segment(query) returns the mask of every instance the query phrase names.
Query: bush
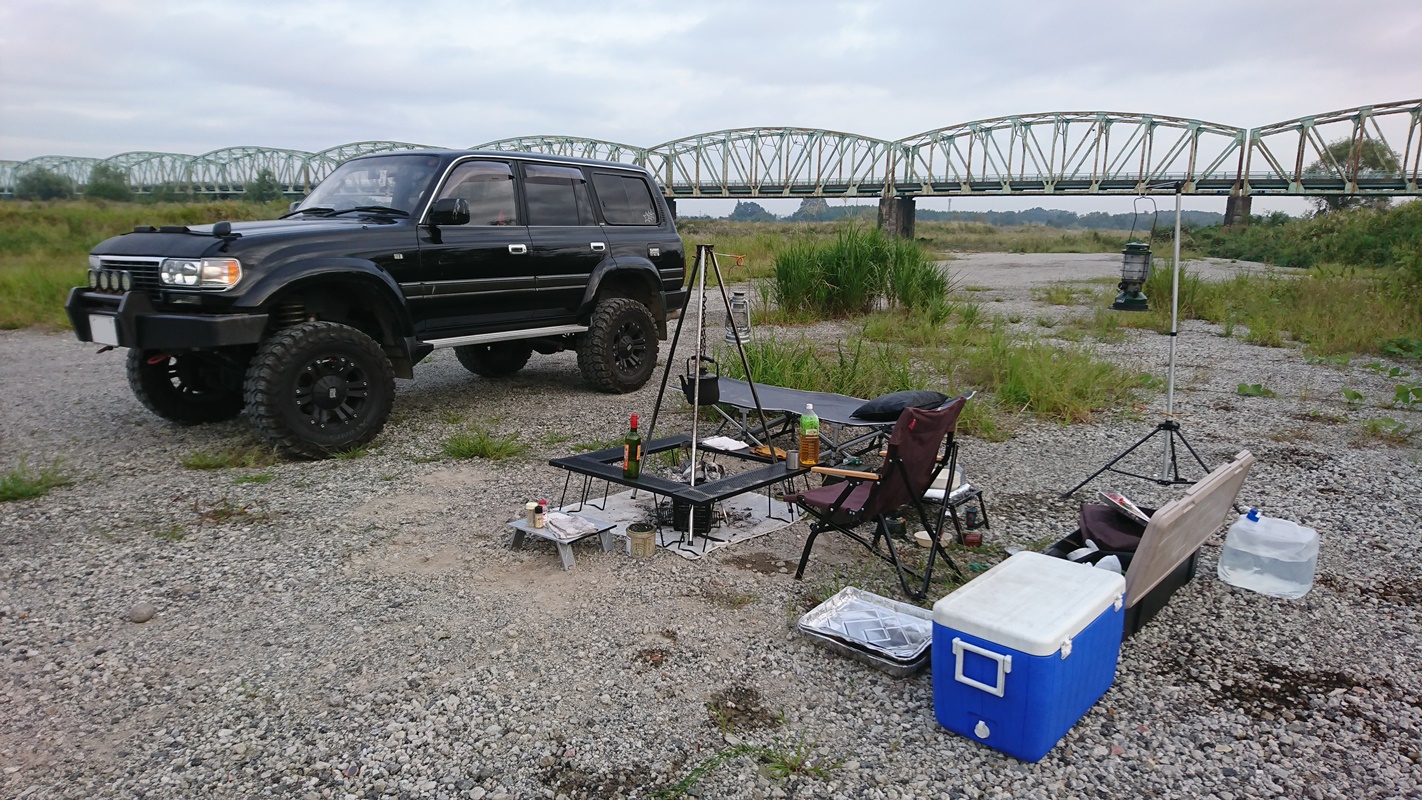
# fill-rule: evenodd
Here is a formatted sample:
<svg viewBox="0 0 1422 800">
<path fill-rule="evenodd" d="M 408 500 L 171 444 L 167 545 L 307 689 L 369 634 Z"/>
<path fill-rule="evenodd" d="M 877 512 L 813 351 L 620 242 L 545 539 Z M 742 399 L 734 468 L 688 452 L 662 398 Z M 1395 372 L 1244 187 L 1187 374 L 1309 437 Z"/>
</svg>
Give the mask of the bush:
<svg viewBox="0 0 1422 800">
<path fill-rule="evenodd" d="M 15 198 L 25 200 L 47 200 L 66 199 L 72 196 L 74 192 L 73 183 L 69 178 L 42 167 L 24 172 L 15 183 Z"/>
<path fill-rule="evenodd" d="M 92 171 L 84 193 L 84 198 L 93 200 L 97 199 L 117 201 L 130 201 L 134 198 L 128 174 L 114 166 L 106 164 L 98 164 Z"/>
</svg>

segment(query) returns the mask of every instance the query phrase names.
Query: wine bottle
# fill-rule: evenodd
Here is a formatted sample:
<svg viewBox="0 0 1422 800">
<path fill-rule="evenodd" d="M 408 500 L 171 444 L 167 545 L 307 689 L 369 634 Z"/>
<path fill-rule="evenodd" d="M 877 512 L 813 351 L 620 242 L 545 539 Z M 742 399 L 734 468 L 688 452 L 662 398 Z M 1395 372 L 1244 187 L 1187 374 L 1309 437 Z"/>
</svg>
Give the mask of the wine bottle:
<svg viewBox="0 0 1422 800">
<path fill-rule="evenodd" d="M 640 474 L 640 465 L 642 458 L 642 441 L 638 428 L 638 418 L 636 414 L 632 414 L 630 420 L 630 428 L 624 439 L 623 477 L 629 479 L 637 479 Z"/>
</svg>

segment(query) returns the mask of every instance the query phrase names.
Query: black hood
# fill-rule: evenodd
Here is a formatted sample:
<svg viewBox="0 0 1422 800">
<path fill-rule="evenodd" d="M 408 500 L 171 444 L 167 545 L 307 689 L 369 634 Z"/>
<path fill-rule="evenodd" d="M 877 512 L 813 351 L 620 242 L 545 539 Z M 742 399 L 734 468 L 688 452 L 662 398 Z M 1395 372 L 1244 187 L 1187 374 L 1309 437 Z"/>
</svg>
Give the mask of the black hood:
<svg viewBox="0 0 1422 800">
<path fill-rule="evenodd" d="M 241 237 L 216 238 L 212 234 L 213 225 L 171 226 L 155 231 L 135 231 L 105 240 L 93 248 L 92 255 L 127 256 L 156 256 L 190 258 L 238 252 L 279 242 L 317 239 L 339 231 L 338 236 L 347 236 L 352 228 L 392 226 L 403 223 L 361 215 L 348 215 L 334 218 L 299 218 L 231 223 L 231 233 Z"/>
</svg>

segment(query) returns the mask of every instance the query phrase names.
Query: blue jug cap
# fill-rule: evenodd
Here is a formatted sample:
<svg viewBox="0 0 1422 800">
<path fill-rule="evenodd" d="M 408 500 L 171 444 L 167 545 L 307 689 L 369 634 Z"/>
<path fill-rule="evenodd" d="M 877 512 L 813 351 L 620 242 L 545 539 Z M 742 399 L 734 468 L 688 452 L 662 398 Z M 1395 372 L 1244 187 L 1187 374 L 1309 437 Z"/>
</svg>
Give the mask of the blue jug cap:
<svg viewBox="0 0 1422 800">
<path fill-rule="evenodd" d="M 1247 514 L 1247 518 L 1252 522 L 1259 522 L 1259 511 L 1255 508 L 1251 508 Z"/>
</svg>

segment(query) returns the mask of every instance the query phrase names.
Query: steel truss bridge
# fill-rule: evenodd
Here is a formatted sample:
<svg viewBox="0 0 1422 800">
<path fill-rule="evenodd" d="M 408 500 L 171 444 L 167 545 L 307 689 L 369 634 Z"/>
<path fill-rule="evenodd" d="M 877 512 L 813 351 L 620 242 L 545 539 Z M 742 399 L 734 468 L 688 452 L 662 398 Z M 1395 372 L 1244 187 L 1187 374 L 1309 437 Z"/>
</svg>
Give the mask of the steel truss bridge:
<svg viewBox="0 0 1422 800">
<path fill-rule="evenodd" d="M 1418 195 L 1422 156 L 1422 98 L 1325 113 L 1248 129 L 1184 118 L 1137 113 L 1057 112 L 1003 117 L 956 124 L 892 141 L 835 131 L 800 128 L 746 128 L 703 133 L 649 147 L 568 136 L 520 136 L 477 145 L 475 149 L 528 152 L 597 158 L 645 166 L 654 173 L 668 198 L 903 198 L 988 195 L 1170 194 L 1178 183 L 1186 194 L 1247 198 L 1258 195 Z M 29 172 L 43 168 L 62 175 L 81 193 L 97 166 L 107 166 L 127 176 L 134 193 L 168 192 L 213 196 L 239 195 L 265 172 L 289 195 L 302 195 L 345 160 L 361 154 L 426 147 L 406 142 L 364 141 L 315 152 L 254 147 L 231 147 L 195 156 L 156 152 L 129 152 L 103 159 L 49 156 L 22 161 L 0 161 L 0 197 L 14 197 L 16 183 Z"/>
</svg>

